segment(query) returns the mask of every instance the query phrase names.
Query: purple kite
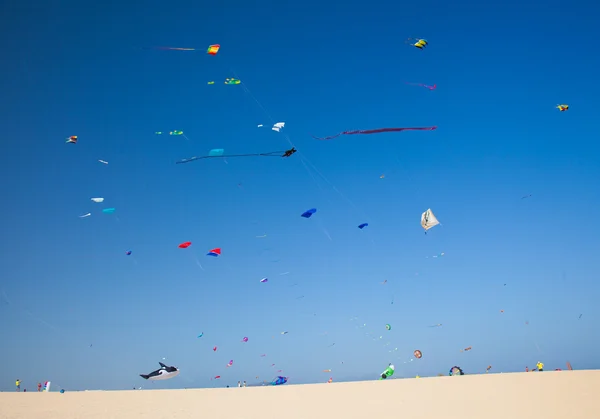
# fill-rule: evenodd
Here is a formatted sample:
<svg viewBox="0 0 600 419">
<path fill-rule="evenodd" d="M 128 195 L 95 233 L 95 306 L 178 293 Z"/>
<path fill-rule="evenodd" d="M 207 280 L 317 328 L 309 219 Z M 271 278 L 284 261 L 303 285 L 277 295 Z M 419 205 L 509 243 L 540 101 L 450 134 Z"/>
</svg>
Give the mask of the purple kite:
<svg viewBox="0 0 600 419">
<path fill-rule="evenodd" d="M 387 132 L 415 131 L 429 131 L 436 130 L 438 126 L 433 126 L 429 127 L 413 127 L 391 128 L 384 128 L 367 130 L 363 130 L 345 131 L 332 136 L 321 138 L 313 136 L 316 140 L 330 140 L 336 138 L 341 135 L 371 134 Z"/>
</svg>

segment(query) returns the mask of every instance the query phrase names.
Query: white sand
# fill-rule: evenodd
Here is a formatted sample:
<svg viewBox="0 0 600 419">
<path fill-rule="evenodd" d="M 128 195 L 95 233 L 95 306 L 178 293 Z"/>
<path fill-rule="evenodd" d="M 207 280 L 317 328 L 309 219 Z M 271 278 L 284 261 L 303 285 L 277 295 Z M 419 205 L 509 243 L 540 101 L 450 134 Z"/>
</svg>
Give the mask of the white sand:
<svg viewBox="0 0 600 419">
<path fill-rule="evenodd" d="M 600 419 L 600 371 L 563 371 L 555 372 L 498 374 L 343 383 L 265 387 L 219 389 L 165 390 L 46 393 L 0 393 L 0 419 L 137 419 L 198 418 L 259 419 L 351 419 L 405 418 L 416 419 L 501 419 Z"/>
</svg>

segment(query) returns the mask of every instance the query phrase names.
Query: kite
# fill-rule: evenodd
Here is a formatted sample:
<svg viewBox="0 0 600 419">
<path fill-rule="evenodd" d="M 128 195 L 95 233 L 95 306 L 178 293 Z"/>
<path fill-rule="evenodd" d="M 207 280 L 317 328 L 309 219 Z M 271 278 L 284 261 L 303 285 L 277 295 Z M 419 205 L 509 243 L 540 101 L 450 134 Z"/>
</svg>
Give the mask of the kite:
<svg viewBox="0 0 600 419">
<path fill-rule="evenodd" d="M 210 151 L 208 155 L 204 156 L 196 156 L 189 158 L 180 160 L 175 163 L 178 164 L 188 163 L 196 160 L 212 158 L 222 158 L 245 157 L 282 157 L 284 158 L 289 157 L 297 151 L 293 146 L 291 149 L 284 151 L 277 151 L 260 153 L 242 154 L 237 154 L 227 155 L 223 154 L 224 150 L 222 149 L 214 149 Z"/>
<path fill-rule="evenodd" d="M 141 377 L 147 380 L 164 380 L 172 378 L 178 375 L 180 372 L 178 368 L 171 366 L 167 366 L 161 362 L 159 362 L 161 368 L 152 372 L 148 374 L 140 374 Z"/>
<path fill-rule="evenodd" d="M 213 351 L 215 351 L 216 352 L 218 348 L 219 347 L 215 346 L 213 347 Z"/>
<path fill-rule="evenodd" d="M 322 138 L 313 136 L 312 137 L 318 140 L 330 140 L 338 137 L 342 135 L 372 134 L 387 132 L 415 131 L 429 131 L 436 130 L 438 126 L 432 126 L 430 127 L 411 127 L 389 128 L 385 128 L 366 130 L 362 130 L 344 131 L 332 136 Z"/>
<path fill-rule="evenodd" d="M 199 338 L 204 337 L 202 336 L 204 335 L 202 331 L 198 336 L 197 338 Z"/>
<path fill-rule="evenodd" d="M 410 83 L 406 82 L 407 85 L 423 87 L 428 89 L 431 90 L 435 90 L 437 86 L 435 83 L 433 86 L 425 84 L 419 83 Z"/>
<path fill-rule="evenodd" d="M 259 127 L 259 128 L 264 126 L 262 125 L 264 124 L 258 124 L 257 127 Z"/>
<path fill-rule="evenodd" d="M 530 197 L 533 195 L 531 194 L 521 197 L 521 199 L 525 199 Z"/>
<path fill-rule="evenodd" d="M 281 129 L 284 128 L 285 124 L 285 122 L 278 122 L 273 125 L 272 130 L 275 131 L 280 132 Z"/>
<path fill-rule="evenodd" d="M 197 49 L 195 48 L 191 48 L 173 47 L 156 47 L 156 49 L 163 50 L 167 50 L 186 51 L 194 51 Z"/>
<path fill-rule="evenodd" d="M 103 213 L 110 214 L 114 213 L 117 210 L 114 208 L 105 208 L 107 209 L 103 209 Z"/>
<path fill-rule="evenodd" d="M 443 325 L 441 324 L 437 324 L 429 326 L 430 327 L 440 327 Z"/>
<path fill-rule="evenodd" d="M 288 382 L 288 377 L 285 377 L 279 376 L 275 378 L 270 382 L 270 385 L 282 385 Z"/>
<path fill-rule="evenodd" d="M 301 214 L 301 217 L 308 218 L 309 218 L 314 214 L 318 211 L 317 210 L 316 208 L 313 208 L 306 211 Z"/>
<path fill-rule="evenodd" d="M 89 213 L 79 216 L 81 218 L 85 218 L 91 216 L 91 213 Z"/>
<path fill-rule="evenodd" d="M 268 278 L 264 278 L 260 280 L 261 283 L 265 283 L 268 282 Z"/>
<path fill-rule="evenodd" d="M 360 229 L 362 229 L 370 224 L 366 223 L 362 223 L 364 224 L 361 224 L 357 227 Z"/>
<path fill-rule="evenodd" d="M 215 379 L 220 379 L 221 377 L 222 376 L 218 375 L 213 378 Z"/>
<path fill-rule="evenodd" d="M 331 376 L 327 382 L 328 383 L 332 383 L 333 379 Z"/>
<path fill-rule="evenodd" d="M 490 365 L 488 365 L 486 369 L 486 373 L 490 371 L 488 370 L 491 370 L 492 366 Z"/>
<path fill-rule="evenodd" d="M 237 85 L 241 83 L 242 82 L 238 79 L 232 78 L 226 78 L 224 84 L 231 85 Z"/>
<path fill-rule="evenodd" d="M 104 198 L 98 197 L 100 198 L 91 198 L 92 201 L 98 203 L 100 203 L 104 201 Z"/>
<path fill-rule="evenodd" d="M 217 257 L 221 255 L 221 249 L 219 248 L 215 248 L 208 251 L 207 256 L 210 256 Z"/>
<path fill-rule="evenodd" d="M 470 351 L 472 348 L 471 346 L 468 347 L 460 351 L 463 352 Z"/>
<path fill-rule="evenodd" d="M 395 369 L 394 365 L 390 363 L 386 369 L 380 374 L 380 380 L 382 380 L 390 377 L 393 376 Z"/>
<path fill-rule="evenodd" d="M 76 136 L 69 136 L 71 137 L 67 137 L 66 142 L 67 143 L 71 143 L 76 144 L 78 140 L 78 137 Z"/>
<path fill-rule="evenodd" d="M 560 110 L 562 112 L 567 111 L 569 109 L 569 105 L 565 104 L 560 104 L 559 106 L 558 104 L 556 108 Z"/>
<path fill-rule="evenodd" d="M 129 249 L 127 252 L 126 250 L 126 255 L 131 255 L 132 253 L 131 249 L 130 251 Z"/>
<path fill-rule="evenodd" d="M 174 130 L 174 131 L 169 132 L 169 135 L 183 135 L 183 131 L 178 130 Z"/>
<path fill-rule="evenodd" d="M 155 132 L 156 135 L 160 135 L 164 133 L 161 132 Z"/>
<path fill-rule="evenodd" d="M 233 360 L 230 360 L 228 364 L 227 363 L 227 367 L 231 367 L 233 364 Z"/>
<path fill-rule="evenodd" d="M 212 44 L 214 45 L 210 45 L 207 50 L 207 54 L 211 55 L 213 56 L 217 54 L 220 48 L 220 45 L 218 44 Z"/>
<path fill-rule="evenodd" d="M 432 209 L 429 209 L 422 213 L 421 220 L 421 226 L 425 229 L 425 233 L 431 228 L 441 223 L 439 223 L 439 222 L 431 210 Z"/>
<path fill-rule="evenodd" d="M 422 352 L 419 350 L 415 350 L 413 353 L 415 357 L 415 358 L 419 359 L 422 358 Z"/>
<path fill-rule="evenodd" d="M 242 340 L 242 342 L 248 342 L 248 337 L 244 337 Z"/>
<path fill-rule="evenodd" d="M 427 40 L 423 39 L 413 38 L 408 38 L 406 42 L 407 43 L 419 49 L 423 50 L 428 44 Z"/>
<path fill-rule="evenodd" d="M 210 81 L 206 83 L 209 85 L 214 85 L 215 82 L 214 81 Z"/>
<path fill-rule="evenodd" d="M 460 367 L 456 366 L 453 366 L 449 371 L 449 376 L 457 376 L 464 375 L 464 373 Z"/>
<path fill-rule="evenodd" d="M 391 330 L 391 325 L 390 324 L 386 324 L 385 326 L 386 330 L 389 330 L 387 331 Z"/>
<path fill-rule="evenodd" d="M 103 160 L 97 160 L 100 162 L 104 164 L 108 165 L 108 162 Z"/>
<path fill-rule="evenodd" d="M 188 248 L 192 243 L 193 242 L 183 242 L 185 243 L 181 243 L 178 247 L 184 249 L 184 248 Z"/>
<path fill-rule="evenodd" d="M 281 335 L 284 335 L 290 333 L 288 331 L 285 331 L 281 332 Z"/>
</svg>

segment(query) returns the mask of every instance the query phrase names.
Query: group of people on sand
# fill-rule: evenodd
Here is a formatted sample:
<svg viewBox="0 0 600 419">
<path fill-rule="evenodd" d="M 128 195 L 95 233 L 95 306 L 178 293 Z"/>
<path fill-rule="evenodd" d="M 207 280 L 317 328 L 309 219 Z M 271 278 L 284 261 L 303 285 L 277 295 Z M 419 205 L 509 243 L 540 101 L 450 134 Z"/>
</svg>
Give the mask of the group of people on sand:
<svg viewBox="0 0 600 419">
<path fill-rule="evenodd" d="M 238 381 L 238 385 L 236 386 L 240 387 L 244 387 L 248 386 L 246 385 L 246 381 L 243 381 L 243 385 L 241 381 Z"/>
<path fill-rule="evenodd" d="M 20 392 L 21 386 L 21 380 L 19 379 L 17 379 L 15 383 L 17 392 Z M 43 384 L 39 383 L 37 385 L 37 391 L 40 392 L 42 391 L 42 385 Z M 27 392 L 27 390 L 26 388 L 22 391 Z"/>
<path fill-rule="evenodd" d="M 531 372 L 536 371 L 543 372 L 544 370 L 544 364 L 538 361 L 537 365 L 536 363 L 536 368 L 532 369 Z M 529 368 L 526 365 L 525 371 L 526 369 L 526 372 L 530 372 Z"/>
</svg>

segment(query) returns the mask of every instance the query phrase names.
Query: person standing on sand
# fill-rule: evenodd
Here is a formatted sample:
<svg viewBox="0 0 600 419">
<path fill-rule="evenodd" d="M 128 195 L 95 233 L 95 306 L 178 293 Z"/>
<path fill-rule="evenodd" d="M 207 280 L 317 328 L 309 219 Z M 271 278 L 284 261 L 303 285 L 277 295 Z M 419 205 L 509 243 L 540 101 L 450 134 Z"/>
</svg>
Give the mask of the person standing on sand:
<svg viewBox="0 0 600 419">
<path fill-rule="evenodd" d="M 246 387 L 246 381 L 243 382 L 243 387 Z"/>
<path fill-rule="evenodd" d="M 528 372 L 529 372 L 529 369 L 527 365 L 525 371 Z"/>
<path fill-rule="evenodd" d="M 41 383 L 38 383 L 37 388 L 39 393 L 40 391 L 41 393 L 41 387 L 42 387 Z"/>
<path fill-rule="evenodd" d="M 536 365 L 538 371 L 541 372 L 543 371 L 544 365 L 544 364 L 538 361 L 538 363 Z"/>
<path fill-rule="evenodd" d="M 20 386 L 21 382 L 18 378 L 15 383 L 16 385 L 16 391 L 19 392 L 20 390 Z"/>
<path fill-rule="evenodd" d="M 238 388 L 242 387 L 241 386 L 241 381 L 238 381 Z"/>
</svg>

